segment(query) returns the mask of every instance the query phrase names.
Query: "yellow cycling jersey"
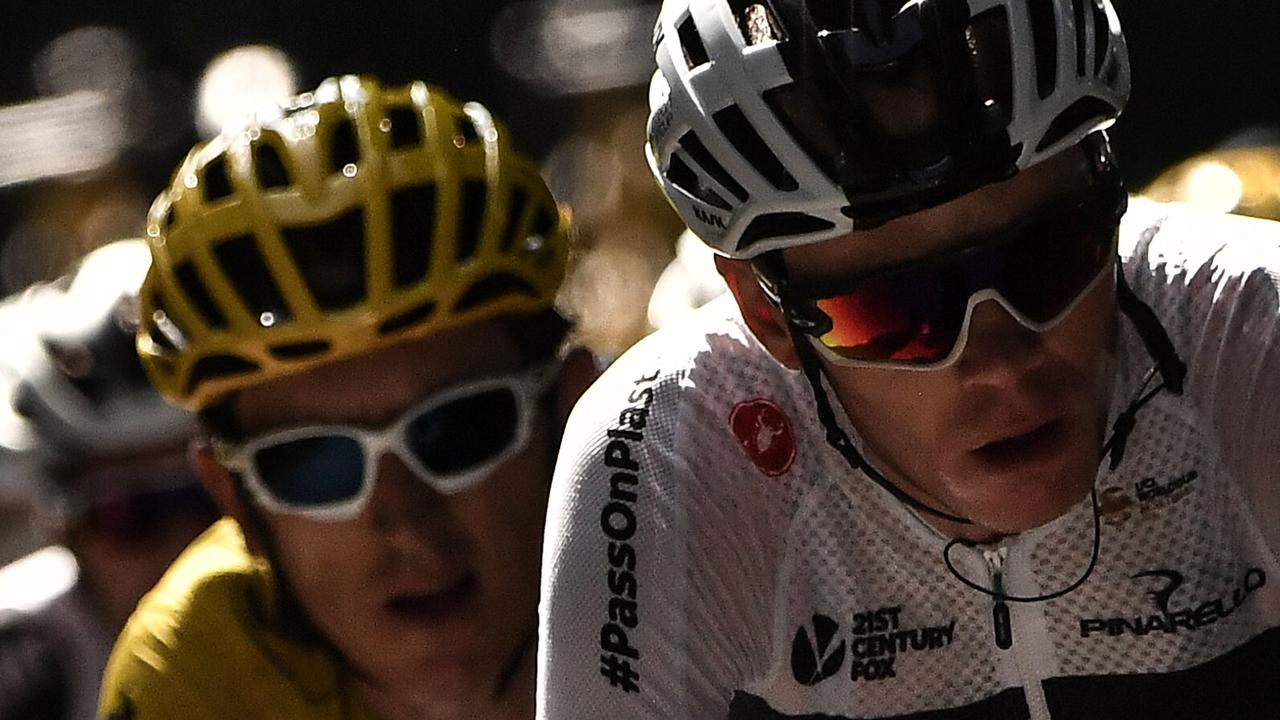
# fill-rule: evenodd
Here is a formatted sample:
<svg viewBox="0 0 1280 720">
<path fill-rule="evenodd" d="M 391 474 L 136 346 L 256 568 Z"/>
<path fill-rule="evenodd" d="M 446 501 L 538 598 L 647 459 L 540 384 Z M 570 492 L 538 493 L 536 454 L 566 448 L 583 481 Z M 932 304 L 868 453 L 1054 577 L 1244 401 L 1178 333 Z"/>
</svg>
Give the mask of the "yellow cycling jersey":
<svg viewBox="0 0 1280 720">
<path fill-rule="evenodd" d="M 104 675 L 98 715 L 105 720 L 249 718 L 340 720 L 374 720 L 373 714 L 359 702 L 352 685 L 330 649 L 292 639 L 281 630 L 276 611 L 276 591 L 272 573 L 266 563 L 250 554 L 239 526 L 229 518 L 215 523 L 183 552 L 152 591 L 142 599 L 116 643 Z"/>
</svg>

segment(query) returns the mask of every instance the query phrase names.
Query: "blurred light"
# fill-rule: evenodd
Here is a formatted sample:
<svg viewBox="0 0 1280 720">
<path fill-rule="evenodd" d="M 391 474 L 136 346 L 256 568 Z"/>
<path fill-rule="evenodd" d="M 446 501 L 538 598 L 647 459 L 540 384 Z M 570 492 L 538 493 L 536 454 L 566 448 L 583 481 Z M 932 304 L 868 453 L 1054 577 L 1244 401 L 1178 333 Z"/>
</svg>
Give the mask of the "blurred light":
<svg viewBox="0 0 1280 720">
<path fill-rule="evenodd" d="M 33 67 L 36 86 L 41 95 L 63 95 L 83 90 L 123 93 L 135 75 L 137 50 L 129 36 L 119 29 L 99 26 L 88 26 L 75 29 L 56 38 L 37 54 Z"/>
<path fill-rule="evenodd" d="M 1191 169 L 1184 181 L 1184 194 L 1188 201 L 1195 205 L 1216 211 L 1229 212 L 1236 208 L 1243 196 L 1244 187 L 1240 177 L 1230 167 L 1218 162 L 1204 162 Z"/>
<path fill-rule="evenodd" d="M 94 170 L 113 161 L 125 142 L 120 103 L 103 91 L 80 90 L 63 96 L 37 100 L 0 109 L 0 188 L 18 183 Z"/>
<path fill-rule="evenodd" d="M 272 103 L 282 103 L 296 92 L 296 73 L 287 55 L 278 49 L 262 45 L 249 45 L 226 51 L 214 59 L 207 67 L 199 83 L 197 103 L 197 121 L 200 132 L 206 137 L 216 135 L 226 127 L 241 123 L 256 110 Z"/>
<path fill-rule="evenodd" d="M 68 549 L 60 546 L 49 546 L 16 561 L 0 569 L 0 606 L 20 612 L 31 612 L 71 589 L 75 585 L 78 575 L 78 566 L 74 557 Z"/>
<path fill-rule="evenodd" d="M 644 83 L 652 72 L 651 32 L 657 13 L 657 4 L 625 4 L 615 0 L 552 0 L 548 2 L 525 2 L 506 7 L 495 21 L 490 39 L 491 53 L 500 67 L 510 75 L 547 94 L 566 95 L 600 92 Z"/>
</svg>

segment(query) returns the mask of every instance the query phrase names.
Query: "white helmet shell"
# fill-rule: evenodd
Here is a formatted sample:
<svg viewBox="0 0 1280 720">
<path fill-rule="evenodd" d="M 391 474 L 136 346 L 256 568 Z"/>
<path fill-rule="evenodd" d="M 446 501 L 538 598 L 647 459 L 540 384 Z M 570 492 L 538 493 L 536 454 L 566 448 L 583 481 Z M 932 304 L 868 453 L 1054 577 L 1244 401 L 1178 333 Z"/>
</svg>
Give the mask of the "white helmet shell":
<svg viewBox="0 0 1280 720">
<path fill-rule="evenodd" d="M 33 286 L 21 296 L 14 310 L 22 315 L 24 352 L 15 354 L 5 412 L 26 421 L 22 434 L 42 452 L 75 456 L 123 453 L 180 444 L 195 431 L 195 415 L 166 404 L 147 379 L 135 352 L 137 294 L 150 263 L 150 252 L 142 240 L 123 240 L 101 247 L 84 257 L 72 274 L 55 282 Z"/>
<path fill-rule="evenodd" d="M 657 70 L 652 79 L 646 152 L 651 169 L 673 206 L 693 231 L 718 253 L 741 258 L 836 237 L 945 201 L 1028 168 L 1112 124 L 1128 99 L 1130 80 L 1126 46 L 1111 0 L 895 0 L 858 0 L 839 4 L 815 0 L 664 0 L 655 32 Z M 866 113 L 878 100 L 863 93 L 866 78 L 887 70 L 900 73 L 911 62 L 930 62 L 940 116 L 927 139 L 916 143 L 901 127 L 866 134 Z M 930 142 L 946 145 L 943 151 L 902 160 Z M 831 26 L 832 6 L 841 6 L 855 19 Z"/>
</svg>

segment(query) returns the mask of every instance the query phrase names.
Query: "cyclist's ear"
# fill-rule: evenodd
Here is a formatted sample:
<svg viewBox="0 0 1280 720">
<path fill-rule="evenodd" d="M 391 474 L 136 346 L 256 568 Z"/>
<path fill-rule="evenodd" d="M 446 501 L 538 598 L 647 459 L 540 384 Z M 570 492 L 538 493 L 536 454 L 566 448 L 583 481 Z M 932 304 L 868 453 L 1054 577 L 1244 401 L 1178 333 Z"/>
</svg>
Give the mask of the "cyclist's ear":
<svg viewBox="0 0 1280 720">
<path fill-rule="evenodd" d="M 777 361 L 792 370 L 800 370 L 800 363 L 789 331 L 779 308 L 768 299 L 759 285 L 749 261 L 717 255 L 715 259 L 716 266 L 735 298 L 746 323 L 753 334 Z"/>
<path fill-rule="evenodd" d="M 222 515 L 232 517 L 240 526 L 250 551 L 259 556 L 264 550 L 265 546 L 255 532 L 259 526 L 250 515 L 245 505 L 244 496 L 238 489 L 239 482 L 227 468 L 217 461 L 208 437 L 197 437 L 191 441 L 188 450 L 189 461 L 196 470 L 204 487 L 218 508 Z"/>
</svg>

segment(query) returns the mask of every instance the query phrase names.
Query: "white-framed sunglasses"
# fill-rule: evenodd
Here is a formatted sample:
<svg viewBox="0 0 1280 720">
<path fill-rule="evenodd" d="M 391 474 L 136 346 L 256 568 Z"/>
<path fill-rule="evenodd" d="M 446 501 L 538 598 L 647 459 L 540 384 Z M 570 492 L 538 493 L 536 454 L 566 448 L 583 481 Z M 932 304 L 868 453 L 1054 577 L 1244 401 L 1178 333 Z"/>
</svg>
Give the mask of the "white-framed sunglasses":
<svg viewBox="0 0 1280 720">
<path fill-rule="evenodd" d="M 425 483 L 441 494 L 455 494 L 474 486 L 527 444 L 541 399 L 558 375 L 559 362 L 549 362 L 522 373 L 484 378 L 446 388 L 421 401 L 380 429 L 342 424 L 307 425 L 268 433 L 238 445 L 216 437 L 211 445 L 218 462 L 242 476 L 255 502 L 271 512 L 295 514 L 322 521 L 348 520 L 359 515 L 374 492 L 379 461 L 385 452 L 392 452 Z"/>
</svg>

